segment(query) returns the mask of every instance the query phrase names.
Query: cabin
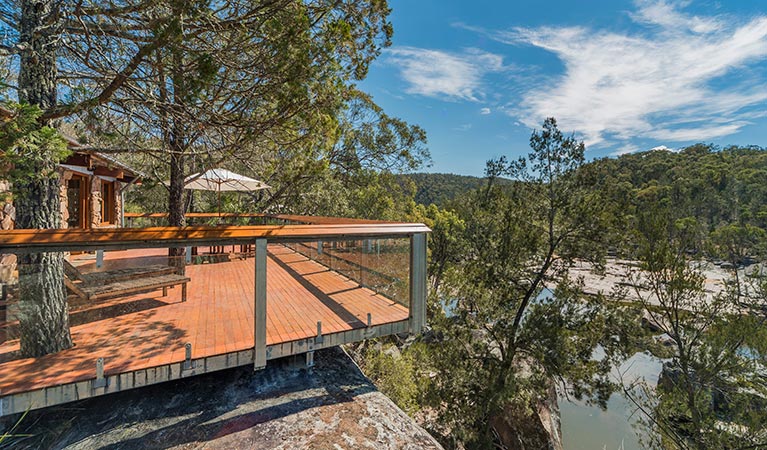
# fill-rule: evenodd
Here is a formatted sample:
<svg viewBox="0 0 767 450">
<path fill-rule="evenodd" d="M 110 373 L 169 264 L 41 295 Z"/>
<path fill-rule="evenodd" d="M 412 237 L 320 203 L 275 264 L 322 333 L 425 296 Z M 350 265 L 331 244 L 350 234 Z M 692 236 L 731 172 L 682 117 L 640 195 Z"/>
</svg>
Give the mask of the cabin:
<svg viewBox="0 0 767 450">
<path fill-rule="evenodd" d="M 60 228 L 72 228 L 91 229 L 120 227 L 123 221 L 123 194 L 126 188 L 141 181 L 138 173 L 119 162 L 105 155 L 97 153 L 82 153 L 76 151 L 60 164 L 61 202 L 62 223 Z"/>
<path fill-rule="evenodd" d="M 61 213 L 61 228 L 80 229 L 121 228 L 124 218 L 124 204 L 123 199 L 125 190 L 132 185 L 139 184 L 141 180 L 138 172 L 104 154 L 88 152 L 73 139 L 65 136 L 73 153 L 59 165 Z M 16 216 L 8 182 L 0 180 L 0 230 L 5 231 L 14 229 Z M 0 255 L 0 283 L 10 282 L 15 268 L 15 255 Z"/>
<path fill-rule="evenodd" d="M 140 183 L 139 173 L 120 162 L 104 154 L 87 151 L 72 138 L 66 137 L 72 154 L 68 158 L 60 163 L 59 168 L 61 208 L 61 228 L 95 229 L 120 227 L 123 221 L 123 192 L 131 185 Z M 10 191 L 10 187 L 7 182 L 0 181 L 0 197 L 2 204 L 0 211 L 0 230 L 15 229 L 15 208 L 13 208 L 11 195 L 1 195 Z"/>
</svg>

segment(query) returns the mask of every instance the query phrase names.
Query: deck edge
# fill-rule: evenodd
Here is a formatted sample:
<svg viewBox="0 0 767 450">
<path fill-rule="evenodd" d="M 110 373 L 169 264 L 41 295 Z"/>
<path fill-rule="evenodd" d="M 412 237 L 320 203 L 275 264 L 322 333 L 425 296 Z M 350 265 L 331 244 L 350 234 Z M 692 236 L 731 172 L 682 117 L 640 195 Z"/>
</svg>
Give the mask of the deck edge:
<svg viewBox="0 0 767 450">
<path fill-rule="evenodd" d="M 96 378 L 2 396 L 0 392 L 0 417 L 58 405 L 113 393 L 121 392 L 167 381 L 172 381 L 221 370 L 255 364 L 254 348 L 246 349 L 192 360 L 192 368 L 184 369 L 184 361 L 120 373 L 105 375 L 106 387 L 96 387 Z M 365 340 L 372 338 L 410 332 L 410 319 L 367 327 L 322 335 L 322 340 L 315 337 L 270 345 L 266 346 L 266 361 Z"/>
</svg>

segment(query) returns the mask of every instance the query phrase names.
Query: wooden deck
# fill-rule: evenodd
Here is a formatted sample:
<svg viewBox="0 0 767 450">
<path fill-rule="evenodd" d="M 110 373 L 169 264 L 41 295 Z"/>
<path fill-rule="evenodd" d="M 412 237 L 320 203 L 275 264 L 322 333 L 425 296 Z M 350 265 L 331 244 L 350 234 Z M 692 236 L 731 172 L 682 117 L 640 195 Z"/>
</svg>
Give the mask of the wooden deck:
<svg viewBox="0 0 767 450">
<path fill-rule="evenodd" d="M 191 344 L 192 360 L 213 361 L 212 357 L 228 355 L 219 368 L 206 364 L 198 373 L 243 364 L 247 350 L 253 358 L 255 274 L 253 257 L 225 262 L 186 266 L 186 275 L 190 278 L 187 302 L 180 302 L 180 287 L 171 288 L 167 297 L 157 292 L 116 299 L 92 305 L 72 304 L 71 330 L 75 348 L 39 358 L 17 359 L 18 339 L 0 345 L 0 415 L 20 411 L 25 403 L 37 407 L 55 403 L 47 399 L 51 387 L 65 386 L 60 395 L 68 401 L 100 394 L 86 391 L 82 382 L 96 380 L 96 359 L 104 357 L 104 377 L 143 373 L 143 384 L 182 377 L 172 375 L 185 360 L 185 344 Z M 367 333 L 366 337 L 407 330 L 408 308 L 370 290 L 314 261 L 279 244 L 269 244 L 267 264 L 267 359 L 309 351 L 318 333 L 317 323 L 321 320 L 322 336 L 341 336 L 354 330 L 384 330 L 377 333 Z M 103 269 L 167 261 L 166 250 L 136 249 L 106 253 Z M 132 376 L 122 387 L 113 385 L 103 388 L 105 393 L 140 385 L 139 376 Z M 344 343 L 350 339 L 331 339 L 326 345 Z M 95 268 L 95 261 L 79 266 L 83 270 Z M 303 346 L 306 341 L 309 347 L 285 350 L 290 344 Z M 148 368 L 156 379 L 149 380 Z M 88 384 L 88 389 L 95 390 L 97 386 Z M 372 324 L 367 323 L 369 313 Z"/>
</svg>

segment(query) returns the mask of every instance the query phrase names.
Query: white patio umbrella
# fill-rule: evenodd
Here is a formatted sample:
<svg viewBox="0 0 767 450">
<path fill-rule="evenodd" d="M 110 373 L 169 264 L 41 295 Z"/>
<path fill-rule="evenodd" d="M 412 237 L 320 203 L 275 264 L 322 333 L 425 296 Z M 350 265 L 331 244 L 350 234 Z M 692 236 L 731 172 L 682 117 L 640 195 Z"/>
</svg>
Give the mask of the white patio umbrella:
<svg viewBox="0 0 767 450">
<path fill-rule="evenodd" d="M 270 186 L 258 180 L 235 173 L 225 169 L 218 168 L 208 170 L 204 172 L 191 175 L 186 178 L 184 189 L 215 191 L 218 193 L 218 208 L 219 216 L 221 211 L 220 204 L 221 192 L 231 192 L 235 191 L 240 192 L 247 192 L 270 188 Z"/>
</svg>

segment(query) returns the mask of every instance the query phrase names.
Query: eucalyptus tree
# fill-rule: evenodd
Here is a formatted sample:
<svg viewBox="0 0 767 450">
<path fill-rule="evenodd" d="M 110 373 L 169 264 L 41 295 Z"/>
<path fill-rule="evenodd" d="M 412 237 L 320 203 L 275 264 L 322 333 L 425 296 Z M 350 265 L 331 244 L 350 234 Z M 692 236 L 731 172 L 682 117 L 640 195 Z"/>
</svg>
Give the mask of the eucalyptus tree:
<svg viewBox="0 0 767 450">
<path fill-rule="evenodd" d="M 92 61 L 110 59 L 111 53 L 98 36 L 89 36 L 80 18 L 84 15 L 102 18 L 105 29 L 110 27 L 109 17 L 122 9 L 141 9 L 142 5 L 131 5 L 68 3 L 52 0 L 20 0 L 4 3 L 0 8 L 0 31 L 4 38 L 0 50 L 9 66 L 18 75 L 4 86 L 16 94 L 16 98 L 6 97 L 2 99 L 6 110 L 2 140 L 8 144 L 3 153 L 4 164 L 14 168 L 5 176 L 11 180 L 17 209 L 16 224 L 18 228 L 57 228 L 60 223 L 60 206 L 57 162 L 66 154 L 64 141 L 50 127 L 52 121 L 107 102 L 133 73 L 150 51 L 162 43 L 162 38 L 150 39 L 133 48 L 126 64 L 109 66 L 109 70 L 98 74 L 101 81 L 77 101 L 61 98 L 84 86 L 71 78 L 89 80 L 96 71 L 92 70 Z M 62 254 L 45 252 L 19 257 L 21 354 L 35 356 L 62 350 L 72 345 L 68 327 L 66 296 L 63 284 Z M 78 58 L 70 58 L 69 44 L 78 33 L 90 42 L 93 50 Z"/>
<path fill-rule="evenodd" d="M 344 193 L 364 197 L 362 192 L 387 181 L 386 174 L 411 171 L 430 163 L 430 154 L 426 146 L 427 141 L 426 132 L 420 127 L 388 115 L 365 93 L 355 89 L 349 89 L 331 132 L 322 142 L 308 141 L 288 148 L 282 147 L 264 152 L 262 156 L 267 162 L 263 167 L 268 176 L 267 183 L 276 187 L 263 198 L 262 206 L 267 208 L 274 205 L 290 205 L 298 211 L 306 212 L 326 202 L 319 198 L 317 192 L 329 189 L 330 200 L 339 199 Z M 363 212 L 377 218 L 373 210 Z"/>
<path fill-rule="evenodd" d="M 456 211 L 465 223 L 464 254 L 455 271 L 457 276 L 443 279 L 441 289 L 453 303 L 450 316 L 433 319 L 439 340 L 433 352 L 437 375 L 432 379 L 432 404 L 440 413 L 440 427 L 445 441 L 456 440 L 475 447 L 490 447 L 492 440 L 526 449 L 533 434 L 524 423 L 541 399 L 551 394 L 552 380 L 564 382 L 567 391 L 578 397 L 587 395 L 603 404 L 614 387 L 608 378 L 611 363 L 623 356 L 632 328 L 622 308 L 608 307 L 603 296 L 584 296 L 580 282 L 568 277 L 568 268 L 577 259 L 587 260 L 599 266 L 606 249 L 610 212 L 598 189 L 593 189 L 589 173 L 577 170 L 584 164 L 584 145 L 573 137 L 565 137 L 551 117 L 544 122 L 542 130 L 533 132 L 530 141 L 532 151 L 527 157 L 511 162 L 504 158 L 488 162 L 488 179 L 506 176 L 515 180 L 510 184 L 493 183 L 463 201 Z M 605 358 L 593 359 L 595 349 L 601 345 Z"/>
<path fill-rule="evenodd" d="M 720 226 L 710 234 L 711 248 L 711 253 L 729 263 L 733 289 L 738 299 L 744 298 L 744 305 L 749 306 L 749 297 L 748 284 L 754 277 L 758 278 L 763 270 L 760 265 L 752 265 L 746 263 L 755 262 L 754 258 L 758 255 L 767 253 L 767 233 L 763 228 L 746 223 L 737 223 Z"/>
<path fill-rule="evenodd" d="M 160 147 L 147 149 L 153 159 L 168 167 L 170 225 L 182 225 L 184 220 L 183 183 L 186 175 L 228 162 L 253 167 L 253 161 L 264 161 L 271 152 L 279 154 L 294 149 L 305 152 L 332 146 L 337 120 L 346 102 L 355 92 L 352 82 L 365 76 L 369 63 L 389 41 L 392 29 L 386 19 L 389 11 L 385 1 L 335 2 L 320 0 L 305 2 L 290 0 L 255 2 L 248 0 L 229 0 L 218 2 L 165 2 L 154 9 L 170 19 L 166 44 L 156 49 L 143 68 L 142 76 L 113 98 L 108 107 L 94 110 L 94 122 L 125 141 L 136 135 L 140 138 L 138 148 L 149 142 Z"/>
<path fill-rule="evenodd" d="M 3 97 L 11 120 L 19 120 L 27 104 L 37 108 L 37 120 L 29 129 L 30 136 L 45 130 L 55 121 L 77 117 L 93 134 L 113 136 L 95 144 L 100 151 L 141 152 L 170 165 L 169 223 L 183 225 L 183 184 L 190 154 L 210 167 L 238 154 L 243 148 L 282 147 L 308 140 L 321 143 L 334 129 L 336 116 L 354 80 L 364 78 L 369 65 L 391 38 L 387 1 L 274 0 L 270 1 L 230 0 L 215 1 L 87 0 L 64 2 L 53 0 L 17 0 L 0 6 L 1 33 L 4 37 L 0 50 L 18 76 L 8 83 L 18 98 Z M 29 286 L 22 284 L 20 295 L 28 314 L 21 315 L 22 353 L 36 356 L 70 347 L 60 255 L 44 253 L 21 261 L 21 265 L 39 274 Z M 17 225 L 24 228 L 56 228 L 60 219 L 56 165 L 63 152 L 51 150 L 58 145 L 27 146 L 25 152 L 16 151 L 15 170 L 40 176 L 12 178 L 18 208 Z"/>
<path fill-rule="evenodd" d="M 669 354 L 656 389 L 641 383 L 632 384 L 626 392 L 645 415 L 645 422 L 654 433 L 649 434 L 648 446 L 671 449 L 746 448 L 763 448 L 767 443 L 767 416 L 763 413 L 767 403 L 767 378 L 764 373 L 767 362 L 767 281 L 761 272 L 745 278 L 732 275 L 724 290 L 716 294 L 706 291 L 705 262 L 693 258 L 688 250 L 691 246 L 690 241 L 697 239 L 683 221 L 673 221 L 668 207 L 658 206 L 643 211 L 638 218 L 634 237 L 641 271 L 633 276 L 631 281 L 646 312 L 669 340 Z M 714 242 L 724 247 L 723 252 L 733 251 L 732 242 L 743 245 L 741 230 L 736 227 L 713 235 Z M 764 245 L 764 235 L 751 235 L 750 254 L 756 257 L 758 248 Z"/>
</svg>

